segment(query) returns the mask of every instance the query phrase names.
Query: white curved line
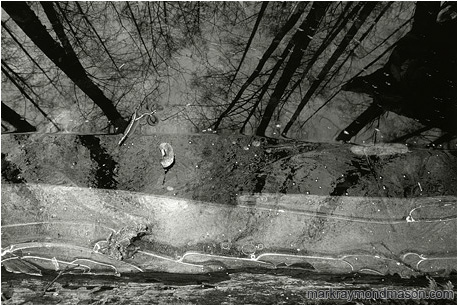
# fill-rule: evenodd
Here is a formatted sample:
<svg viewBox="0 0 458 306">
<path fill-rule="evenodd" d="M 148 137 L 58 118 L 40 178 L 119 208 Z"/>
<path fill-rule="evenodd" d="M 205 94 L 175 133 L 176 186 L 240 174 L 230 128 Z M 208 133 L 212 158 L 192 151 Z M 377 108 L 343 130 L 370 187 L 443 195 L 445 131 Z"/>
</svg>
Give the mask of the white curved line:
<svg viewBox="0 0 458 306">
<path fill-rule="evenodd" d="M 198 267 L 202 268 L 203 266 L 204 265 L 200 265 L 188 263 L 182 262 L 181 259 L 177 260 L 176 260 L 169 258 L 161 256 L 156 254 L 143 251 L 138 251 L 138 253 L 141 253 L 154 257 L 169 261 L 176 263 L 185 264 L 183 265 L 188 265 L 196 267 Z"/>
<path fill-rule="evenodd" d="M 58 260 L 56 259 L 58 263 L 63 264 L 70 265 L 74 265 L 75 268 L 79 266 L 86 268 L 89 272 L 91 270 L 89 266 L 84 265 L 74 264 L 71 262 L 67 262 L 62 260 Z M 22 256 L 21 259 L 23 258 L 26 259 L 36 259 L 46 261 L 52 261 L 52 259 L 38 256 L 25 255 L 27 256 Z"/>
<path fill-rule="evenodd" d="M 100 227 L 111 231 L 116 232 L 116 230 L 106 226 L 97 224 L 96 223 L 86 222 L 82 222 L 62 221 L 57 221 L 53 222 L 47 221 L 43 221 L 39 222 L 35 222 L 23 223 L 12 224 L 2 225 L 1 228 L 9 228 L 16 227 L 33 225 L 50 224 L 64 224 L 83 225 L 91 225 Z"/>
<path fill-rule="evenodd" d="M 331 215 L 321 214 L 316 212 L 306 211 L 294 211 L 286 209 L 282 209 L 285 207 L 279 206 L 275 208 L 270 208 L 262 207 L 258 205 L 251 206 L 241 205 L 236 206 L 246 208 L 252 210 L 253 208 L 266 211 L 288 213 L 298 215 L 303 215 L 313 217 L 330 219 L 362 223 L 377 224 L 398 224 L 407 223 L 406 219 L 389 221 L 367 219 L 359 217 L 352 217 L 340 215 Z M 423 222 L 427 223 L 440 222 L 455 221 L 458 217 L 452 217 L 448 218 L 431 220 L 420 220 L 415 222 Z"/>
<path fill-rule="evenodd" d="M 255 259 L 257 260 L 262 257 L 265 256 L 280 256 L 297 258 L 312 259 L 317 259 L 336 260 L 341 260 L 345 257 L 340 258 L 332 257 L 319 256 L 301 255 L 288 254 L 274 253 L 262 253 Z"/>
</svg>

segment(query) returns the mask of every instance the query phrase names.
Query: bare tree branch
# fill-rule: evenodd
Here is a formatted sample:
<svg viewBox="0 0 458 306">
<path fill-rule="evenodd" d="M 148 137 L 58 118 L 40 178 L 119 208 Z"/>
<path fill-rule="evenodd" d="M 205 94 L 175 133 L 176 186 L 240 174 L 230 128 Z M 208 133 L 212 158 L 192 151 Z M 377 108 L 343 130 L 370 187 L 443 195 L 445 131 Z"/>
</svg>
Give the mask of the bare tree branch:
<svg viewBox="0 0 458 306">
<path fill-rule="evenodd" d="M 37 129 L 18 114 L 16 112 L 1 101 L 1 118 L 12 125 L 16 128 L 16 132 L 33 132 Z"/>
<path fill-rule="evenodd" d="M 254 71 L 243 85 L 227 109 L 221 114 L 217 120 L 214 125 L 214 129 L 218 129 L 219 126 L 224 118 L 231 110 L 235 106 L 237 102 L 243 94 L 246 89 L 258 76 L 262 70 L 265 64 L 287 33 L 291 30 L 301 16 L 304 11 L 307 4 L 304 2 L 300 2 L 297 6 L 294 12 L 289 19 L 274 38 L 262 57 Z"/>
<path fill-rule="evenodd" d="M 118 72 L 119 74 L 120 72 L 120 71 L 116 63 L 111 54 L 108 50 L 103 41 L 90 21 L 89 20 L 87 16 L 83 11 L 81 7 L 78 2 L 75 2 L 76 5 L 79 11 L 84 19 L 90 27 L 95 35 L 96 35 L 98 39 L 104 50 L 109 57 L 114 66 Z"/>
<path fill-rule="evenodd" d="M 304 53 L 316 32 L 321 21 L 331 3 L 329 2 L 314 2 L 312 7 L 306 18 L 292 39 L 295 45 L 294 49 L 273 92 L 266 107 L 260 123 L 256 131 L 256 135 L 264 136 L 266 130 L 276 107 L 277 107 L 284 92 L 294 73 L 299 66 Z"/>
<path fill-rule="evenodd" d="M 44 70 L 38 63 L 30 54 L 18 40 L 6 24 L 5 22 L 1 21 L 2 26 L 21 49 L 27 56 L 38 68 L 48 80 L 53 87 L 63 96 L 65 96 L 61 90 L 57 88 L 57 87 L 54 82 L 48 75 Z"/>
<path fill-rule="evenodd" d="M 232 85 L 242 65 L 248 51 L 251 45 L 251 43 L 258 29 L 260 22 L 267 7 L 268 3 L 268 2 L 264 1 L 259 12 L 254 26 L 250 36 L 247 43 L 243 54 L 238 66 L 235 71 L 234 75 L 230 82 L 229 86 L 229 90 Z"/>
<path fill-rule="evenodd" d="M 381 106 L 376 103 L 372 103 L 365 111 L 337 136 L 336 141 L 342 141 L 347 142 L 353 137 L 357 135 L 361 129 L 378 117 L 382 115 L 385 111 Z"/>
<path fill-rule="evenodd" d="M 56 127 L 57 131 L 60 131 L 60 129 L 56 123 L 51 119 L 31 97 L 27 93 L 24 89 L 14 78 L 10 73 L 11 72 L 15 74 L 13 70 L 7 65 L 7 63 L 2 60 L 1 62 L 2 64 L 1 70 L 7 77 L 16 87 L 24 96 L 27 100 L 29 100 L 40 113 Z M 20 77 L 20 79 L 24 84 L 26 83 Z"/>
<path fill-rule="evenodd" d="M 377 4 L 376 2 L 369 2 L 364 5 L 358 17 L 353 24 L 344 38 L 333 53 L 330 58 L 321 71 L 314 82 L 313 82 L 291 118 L 283 130 L 282 135 L 286 135 L 293 124 L 297 119 L 305 106 L 308 102 L 319 86 L 324 80 L 326 76 L 339 57 L 340 57 L 350 42 L 356 34 L 362 25 L 369 15 L 373 10 Z"/>
</svg>

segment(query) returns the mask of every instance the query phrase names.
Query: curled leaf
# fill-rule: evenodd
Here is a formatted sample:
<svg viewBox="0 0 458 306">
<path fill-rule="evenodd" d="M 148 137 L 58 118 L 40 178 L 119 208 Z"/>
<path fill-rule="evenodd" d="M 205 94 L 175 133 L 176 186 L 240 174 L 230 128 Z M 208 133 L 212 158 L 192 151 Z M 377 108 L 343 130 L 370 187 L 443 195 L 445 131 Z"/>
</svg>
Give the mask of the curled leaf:
<svg viewBox="0 0 458 306">
<path fill-rule="evenodd" d="M 164 169 L 170 168 L 173 165 L 174 161 L 174 152 L 172 146 L 168 143 L 161 143 L 159 146 L 162 156 L 161 160 L 161 164 Z"/>
</svg>

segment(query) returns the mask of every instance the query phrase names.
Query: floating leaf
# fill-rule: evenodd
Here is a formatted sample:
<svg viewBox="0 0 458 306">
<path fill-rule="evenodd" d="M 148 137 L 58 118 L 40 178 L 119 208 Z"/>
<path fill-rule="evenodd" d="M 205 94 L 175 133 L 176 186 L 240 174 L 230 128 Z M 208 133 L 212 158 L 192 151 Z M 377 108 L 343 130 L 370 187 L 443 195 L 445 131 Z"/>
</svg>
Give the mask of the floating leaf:
<svg viewBox="0 0 458 306">
<path fill-rule="evenodd" d="M 160 150 L 162 155 L 161 164 L 164 169 L 166 169 L 172 166 L 174 162 L 174 152 L 172 146 L 168 143 L 161 143 L 159 146 Z"/>
</svg>

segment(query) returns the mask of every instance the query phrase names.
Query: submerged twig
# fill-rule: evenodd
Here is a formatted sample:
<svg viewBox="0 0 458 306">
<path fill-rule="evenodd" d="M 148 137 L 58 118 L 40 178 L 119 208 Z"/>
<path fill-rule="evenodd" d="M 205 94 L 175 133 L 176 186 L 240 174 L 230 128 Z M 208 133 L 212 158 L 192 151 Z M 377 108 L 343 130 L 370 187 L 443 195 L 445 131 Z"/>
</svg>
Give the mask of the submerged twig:
<svg viewBox="0 0 458 306">
<path fill-rule="evenodd" d="M 57 280 L 57 279 L 61 277 L 63 273 L 75 267 L 72 267 L 67 266 L 62 270 L 61 270 L 55 278 L 49 283 L 46 286 L 43 291 L 43 295 L 47 293 L 46 292 Z M 77 266 L 79 266 L 78 264 Z"/>
</svg>

